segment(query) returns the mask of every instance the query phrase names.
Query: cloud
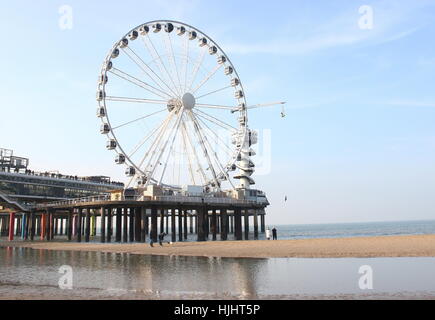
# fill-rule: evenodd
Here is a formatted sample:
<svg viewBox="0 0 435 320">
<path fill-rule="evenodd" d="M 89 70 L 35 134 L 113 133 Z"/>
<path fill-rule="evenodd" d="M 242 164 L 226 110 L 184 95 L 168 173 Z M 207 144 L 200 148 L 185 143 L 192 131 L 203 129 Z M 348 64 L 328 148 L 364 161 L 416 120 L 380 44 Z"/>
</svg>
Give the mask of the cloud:
<svg viewBox="0 0 435 320">
<path fill-rule="evenodd" d="M 398 4 L 394 2 L 384 1 L 374 5 L 374 28 L 369 30 L 363 30 L 358 27 L 358 21 L 360 17 L 357 6 L 353 6 L 345 12 L 332 17 L 327 17 L 322 21 L 314 20 L 310 17 L 306 16 L 307 24 L 304 28 L 289 25 L 276 28 L 283 31 L 267 42 L 241 43 L 234 43 L 230 42 L 225 45 L 227 51 L 236 54 L 265 54 L 288 55 L 303 55 L 329 49 L 356 45 L 373 46 L 400 40 L 417 32 L 425 23 L 426 19 L 420 16 L 425 9 L 426 1 L 416 4 L 404 3 Z"/>
<path fill-rule="evenodd" d="M 435 102 L 426 101 L 410 100 L 394 100 L 392 101 L 388 101 L 386 104 L 390 106 L 410 107 L 431 107 L 429 108 L 435 107 Z"/>
</svg>

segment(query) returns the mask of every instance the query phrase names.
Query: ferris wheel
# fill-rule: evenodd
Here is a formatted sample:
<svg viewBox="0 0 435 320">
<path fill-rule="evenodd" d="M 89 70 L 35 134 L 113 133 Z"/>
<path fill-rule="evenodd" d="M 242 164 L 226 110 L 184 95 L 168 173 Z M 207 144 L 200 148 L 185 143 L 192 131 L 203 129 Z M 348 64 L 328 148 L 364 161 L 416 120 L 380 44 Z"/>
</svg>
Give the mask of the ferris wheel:
<svg viewBox="0 0 435 320">
<path fill-rule="evenodd" d="M 257 133 L 249 129 L 246 98 L 241 81 L 233 64 L 217 43 L 201 31 L 189 25 L 176 21 L 163 20 L 148 22 L 133 29 L 115 43 L 104 60 L 99 77 L 97 93 L 98 108 L 97 115 L 102 121 L 100 132 L 107 136 L 107 149 L 116 151 L 115 163 L 126 165 L 126 175 L 130 178 L 129 185 L 136 184 L 140 186 L 155 184 L 171 189 L 178 189 L 185 185 L 203 186 L 207 190 L 219 190 L 225 186 L 235 188 L 247 188 L 254 183 L 252 176 L 255 166 L 250 157 L 256 154 L 251 146 L 257 143 Z"/>
</svg>

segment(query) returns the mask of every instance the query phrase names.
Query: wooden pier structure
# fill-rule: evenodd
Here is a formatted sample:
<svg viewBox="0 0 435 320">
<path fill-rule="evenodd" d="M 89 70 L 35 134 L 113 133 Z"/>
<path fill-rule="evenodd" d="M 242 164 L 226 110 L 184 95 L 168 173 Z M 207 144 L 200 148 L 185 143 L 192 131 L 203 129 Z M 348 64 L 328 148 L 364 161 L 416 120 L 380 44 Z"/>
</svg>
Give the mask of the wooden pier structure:
<svg viewBox="0 0 435 320">
<path fill-rule="evenodd" d="M 144 243 L 150 240 L 157 242 L 159 233 L 170 234 L 172 242 L 187 240 L 189 234 L 196 235 L 196 241 L 219 240 L 225 241 L 229 239 L 230 234 L 234 240 L 248 240 L 250 236 L 250 222 L 253 227 L 253 239 L 258 239 L 259 233 L 265 231 L 265 205 L 254 201 L 240 200 L 227 198 L 199 197 L 183 197 L 164 196 L 144 201 L 134 200 L 114 201 L 107 197 L 93 197 L 38 204 L 28 212 L 9 211 L 9 213 L 0 215 L 0 236 L 7 236 L 11 242 L 16 236 L 24 240 L 32 241 L 36 239 L 50 241 L 56 238 L 70 241 L 83 242 L 98 241 L 103 243 L 118 242 L 140 242 Z"/>
</svg>

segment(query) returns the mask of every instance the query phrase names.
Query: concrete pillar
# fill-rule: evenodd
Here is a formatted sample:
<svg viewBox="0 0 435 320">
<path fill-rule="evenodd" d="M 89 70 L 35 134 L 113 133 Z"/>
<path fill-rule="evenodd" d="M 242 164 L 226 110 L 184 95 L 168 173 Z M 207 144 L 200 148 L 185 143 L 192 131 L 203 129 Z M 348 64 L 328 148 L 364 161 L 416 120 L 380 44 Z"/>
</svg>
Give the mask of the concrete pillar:
<svg viewBox="0 0 435 320">
<path fill-rule="evenodd" d="M 182 216 L 183 214 L 181 208 L 179 208 L 178 211 L 178 233 L 179 237 L 178 238 L 180 242 L 183 241 L 183 234 L 182 230 L 183 232 L 182 225 Z"/>
<path fill-rule="evenodd" d="M 77 242 L 81 242 L 82 232 L 82 219 L 83 209 L 81 208 L 78 209 L 77 222 Z"/>
<path fill-rule="evenodd" d="M 184 210 L 183 219 L 184 220 L 183 223 L 184 228 L 183 229 L 184 240 L 187 240 L 188 236 L 188 225 L 187 227 L 188 220 L 187 222 L 188 218 L 188 211 L 186 210 Z"/>
<path fill-rule="evenodd" d="M 247 209 L 246 209 L 242 211 L 244 211 L 244 230 L 245 240 L 248 240 L 249 238 L 249 210 Z"/>
<path fill-rule="evenodd" d="M 234 211 L 229 217 L 230 230 L 229 232 L 233 234 L 234 232 Z"/>
<path fill-rule="evenodd" d="M 235 240 L 242 240 L 242 217 L 241 210 L 240 208 L 236 208 L 234 211 L 234 228 Z"/>
<path fill-rule="evenodd" d="M 127 242 L 128 240 L 128 208 L 124 208 L 123 211 L 123 242 Z"/>
<path fill-rule="evenodd" d="M 177 209 L 173 208 L 171 210 L 171 238 L 172 242 L 175 242 L 176 240 L 176 210 Z"/>
<path fill-rule="evenodd" d="M 146 228 L 146 218 L 147 220 L 146 213 L 146 208 L 142 207 L 140 208 L 141 222 L 141 242 L 144 243 L 146 242 L 146 233 L 147 235 Z"/>
<path fill-rule="evenodd" d="M 217 216 L 216 211 L 214 208 L 212 211 L 211 222 L 211 226 L 212 240 L 215 241 L 217 240 Z"/>
<path fill-rule="evenodd" d="M 129 242 L 134 242 L 135 238 L 135 208 L 130 208 L 129 211 Z"/>
<path fill-rule="evenodd" d="M 168 234 L 169 234 L 169 214 L 168 210 L 165 210 L 165 231 L 166 229 L 165 233 Z"/>
<path fill-rule="evenodd" d="M 164 233 L 164 209 L 162 209 L 164 208 L 160 209 L 160 222 L 159 220 L 160 224 L 160 233 Z"/>
<path fill-rule="evenodd" d="M 227 226 L 228 221 L 228 218 L 226 209 L 222 209 L 221 211 L 220 209 L 221 227 L 221 240 L 227 240 L 228 230 L 227 231 L 228 225 Z"/>
<path fill-rule="evenodd" d="M 261 221 L 261 232 L 264 233 L 265 233 L 265 215 L 263 214 L 260 215 Z"/>
<path fill-rule="evenodd" d="M 9 232 L 8 239 L 9 241 L 13 241 L 14 239 L 15 220 L 15 213 L 10 213 L 9 218 Z"/>
<path fill-rule="evenodd" d="M 30 214 L 30 240 L 33 241 L 34 241 L 35 230 L 36 220 L 35 213 L 33 210 Z"/>
<path fill-rule="evenodd" d="M 68 241 L 71 241 L 72 239 L 73 220 L 73 214 L 72 210 L 69 210 L 68 214 L 67 223 L 67 237 Z"/>
<path fill-rule="evenodd" d="M 54 239 L 54 222 L 55 214 L 52 210 L 49 214 L 49 230 L 48 234 L 49 238 L 50 241 Z"/>
<path fill-rule="evenodd" d="M 107 218 L 107 223 L 106 238 L 106 242 L 109 243 L 112 241 L 113 229 L 113 208 L 109 207 L 106 212 Z"/>
<path fill-rule="evenodd" d="M 122 208 L 116 208 L 116 242 L 121 242 L 121 237 L 122 219 Z"/>
<path fill-rule="evenodd" d="M 85 242 L 89 242 L 90 241 L 90 237 L 91 225 L 90 226 L 91 218 L 90 209 L 86 209 L 85 214 Z"/>
<path fill-rule="evenodd" d="M 206 206 L 202 206 L 197 209 L 197 234 L 197 241 L 206 241 L 205 229 L 206 223 L 205 221 L 206 217 L 207 208 Z"/>
<path fill-rule="evenodd" d="M 141 208 L 135 208 L 134 211 L 135 230 L 135 239 L 133 239 L 137 242 L 141 242 Z"/>
<path fill-rule="evenodd" d="M 21 220 L 21 239 L 23 239 L 24 240 L 26 236 L 26 214 L 24 213 L 22 213 Z"/>
<path fill-rule="evenodd" d="M 157 211 L 158 211 L 157 207 L 153 206 L 152 205 L 151 212 L 151 231 L 150 238 L 151 238 L 153 242 L 157 242 L 157 238 L 158 234 L 157 235 L 158 230 L 157 221 Z"/>
<path fill-rule="evenodd" d="M 254 222 L 254 239 L 257 240 L 258 240 L 259 233 L 258 232 L 258 216 L 257 211 L 258 210 L 254 209 L 254 213 L 253 217 L 254 221 L 253 224 Z"/>
<path fill-rule="evenodd" d="M 107 242 L 106 241 L 106 208 L 102 207 L 101 207 L 100 211 L 101 215 L 101 220 L 100 241 L 103 243 Z"/>
</svg>

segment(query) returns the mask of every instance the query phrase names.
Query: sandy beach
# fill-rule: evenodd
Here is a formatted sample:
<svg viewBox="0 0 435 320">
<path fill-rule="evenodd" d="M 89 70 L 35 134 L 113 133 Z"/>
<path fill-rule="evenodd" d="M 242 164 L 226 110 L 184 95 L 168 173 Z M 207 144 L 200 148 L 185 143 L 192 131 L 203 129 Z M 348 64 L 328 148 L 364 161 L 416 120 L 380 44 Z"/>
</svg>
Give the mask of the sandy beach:
<svg viewBox="0 0 435 320">
<path fill-rule="evenodd" d="M 379 257 L 435 257 L 435 235 L 414 235 L 409 236 L 360 237 L 348 238 L 304 239 L 303 240 L 251 241 L 186 242 L 166 243 L 161 248 L 157 243 L 153 248 L 146 244 L 135 243 L 129 244 L 114 244 L 59 242 L 28 242 L 16 241 L 12 242 L 0 241 L 0 247 L 26 247 L 36 249 L 86 251 L 92 251 L 149 255 L 167 255 L 192 256 L 247 258 L 285 258 L 289 257 L 310 258 Z"/>
</svg>

